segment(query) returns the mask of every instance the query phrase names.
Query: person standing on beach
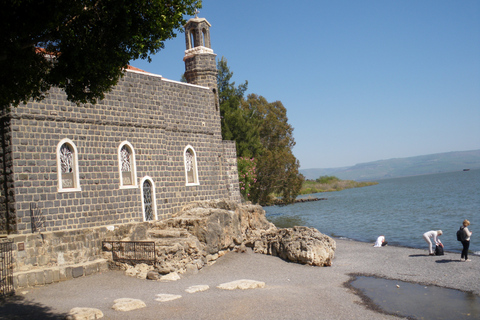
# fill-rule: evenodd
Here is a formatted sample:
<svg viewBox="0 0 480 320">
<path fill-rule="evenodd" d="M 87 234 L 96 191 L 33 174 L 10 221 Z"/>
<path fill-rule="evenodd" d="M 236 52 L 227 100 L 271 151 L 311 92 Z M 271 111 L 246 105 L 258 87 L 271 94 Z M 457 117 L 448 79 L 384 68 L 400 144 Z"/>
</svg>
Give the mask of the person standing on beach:
<svg viewBox="0 0 480 320">
<path fill-rule="evenodd" d="M 465 219 L 463 222 L 463 226 L 461 228 L 463 231 L 462 238 L 461 242 L 463 246 L 463 249 L 461 253 L 461 257 L 460 261 L 471 261 L 468 257 L 468 253 L 470 241 L 470 237 L 472 233 L 473 232 L 469 231 L 468 227 L 470 224 L 469 220 Z"/>
<path fill-rule="evenodd" d="M 424 233 L 423 236 L 424 240 L 428 243 L 429 247 L 429 255 L 434 255 L 434 252 L 432 246 L 432 239 L 436 245 L 442 245 L 439 238 L 438 237 L 443 234 L 442 230 L 432 231 L 434 230 Z"/>
</svg>

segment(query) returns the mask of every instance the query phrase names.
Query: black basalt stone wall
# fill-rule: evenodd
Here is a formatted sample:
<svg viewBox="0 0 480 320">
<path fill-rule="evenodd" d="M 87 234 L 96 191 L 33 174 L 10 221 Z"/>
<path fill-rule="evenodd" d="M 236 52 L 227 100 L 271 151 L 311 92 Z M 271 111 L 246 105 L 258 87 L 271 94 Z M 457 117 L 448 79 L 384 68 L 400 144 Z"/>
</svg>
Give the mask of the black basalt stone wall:
<svg viewBox="0 0 480 320">
<path fill-rule="evenodd" d="M 10 232 L 21 234 L 32 232 L 32 203 L 35 208 L 35 216 L 40 222 L 38 231 L 55 231 L 144 221 L 140 181 L 147 176 L 153 181 L 155 189 L 155 203 L 158 219 L 168 218 L 189 202 L 214 199 L 229 198 L 240 202 L 234 144 L 224 144 L 221 139 L 220 116 L 215 93 L 209 88 L 167 80 L 151 74 L 128 71 L 106 98 L 94 105 L 87 104 L 78 106 L 67 101 L 64 92 L 59 89 L 52 89 L 45 100 L 18 106 L 2 116 L 2 131 L 0 219 L 5 228 L 9 217 Z M 64 138 L 70 139 L 77 147 L 80 190 L 73 192 L 58 192 L 57 147 Z M 134 188 L 120 188 L 120 176 L 118 158 L 118 145 L 126 140 L 133 146 L 135 153 L 138 186 Z M 187 145 L 195 149 L 198 173 L 198 185 L 186 185 L 184 151 Z"/>
</svg>

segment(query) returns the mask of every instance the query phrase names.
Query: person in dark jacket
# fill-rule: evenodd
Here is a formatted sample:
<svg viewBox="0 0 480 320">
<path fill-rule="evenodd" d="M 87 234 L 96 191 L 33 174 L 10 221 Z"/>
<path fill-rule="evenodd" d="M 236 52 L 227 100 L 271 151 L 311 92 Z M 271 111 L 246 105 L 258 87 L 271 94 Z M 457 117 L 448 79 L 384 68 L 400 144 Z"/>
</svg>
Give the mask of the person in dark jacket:
<svg viewBox="0 0 480 320">
<path fill-rule="evenodd" d="M 470 224 L 469 220 L 465 219 L 463 222 L 463 226 L 460 228 L 463 229 L 463 234 L 461 242 L 463 246 L 463 249 L 461 253 L 461 257 L 460 261 L 471 261 L 468 257 L 468 253 L 470 242 L 470 237 L 472 233 L 473 232 L 469 231 L 468 227 Z"/>
</svg>

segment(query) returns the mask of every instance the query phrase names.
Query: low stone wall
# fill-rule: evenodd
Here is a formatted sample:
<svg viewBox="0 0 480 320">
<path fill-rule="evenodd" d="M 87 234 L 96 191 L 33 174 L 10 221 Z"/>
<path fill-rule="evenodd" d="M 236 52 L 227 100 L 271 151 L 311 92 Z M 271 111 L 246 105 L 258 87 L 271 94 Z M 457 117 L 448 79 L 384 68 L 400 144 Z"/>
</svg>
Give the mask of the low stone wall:
<svg viewBox="0 0 480 320">
<path fill-rule="evenodd" d="M 7 237 L 13 241 L 14 272 L 18 272 L 29 271 L 34 269 L 58 267 L 83 263 L 99 259 L 104 258 L 106 253 L 102 251 L 102 240 L 121 240 L 126 234 L 130 234 L 140 225 L 148 224 L 153 222 L 139 222 L 127 224 L 104 226 L 104 227 L 48 232 L 37 233 L 26 235 L 11 235 Z M 137 235 L 140 239 L 143 235 Z"/>
<path fill-rule="evenodd" d="M 108 270 L 108 261 L 111 257 L 111 252 L 102 252 L 102 240 L 121 240 L 127 235 L 134 235 L 137 241 L 145 239 L 145 235 L 136 230 L 146 230 L 145 226 L 154 222 L 139 222 L 129 224 L 113 225 L 95 228 L 36 233 L 25 235 L 11 235 L 7 238 L 13 241 L 13 255 L 14 269 L 13 280 L 15 289 L 53 283 Z"/>
<path fill-rule="evenodd" d="M 44 268 L 21 272 L 14 272 L 13 279 L 14 288 L 17 290 L 23 288 L 49 284 L 62 281 L 69 280 L 83 276 L 91 275 L 100 272 L 108 271 L 108 261 L 105 259 L 99 259 L 94 261 L 62 267 L 50 267 Z"/>
</svg>

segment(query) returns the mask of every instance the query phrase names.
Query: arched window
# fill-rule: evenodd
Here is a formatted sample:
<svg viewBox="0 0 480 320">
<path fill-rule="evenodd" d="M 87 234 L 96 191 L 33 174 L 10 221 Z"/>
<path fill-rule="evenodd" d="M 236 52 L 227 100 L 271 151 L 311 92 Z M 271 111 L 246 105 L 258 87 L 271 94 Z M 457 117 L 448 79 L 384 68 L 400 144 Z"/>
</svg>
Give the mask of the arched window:
<svg viewBox="0 0 480 320">
<path fill-rule="evenodd" d="M 78 160 L 78 154 L 77 149 L 75 145 L 71 140 L 67 139 L 62 139 L 57 146 L 57 168 L 58 188 L 58 192 L 70 192 L 81 191 L 79 179 Z"/>
<path fill-rule="evenodd" d="M 198 176 L 197 163 L 195 150 L 189 144 L 184 150 L 184 159 L 185 169 L 186 185 L 199 185 Z"/>
<path fill-rule="evenodd" d="M 190 47 L 187 49 L 191 49 L 195 47 L 195 34 L 194 36 L 195 29 L 191 28 L 193 29 L 190 29 L 189 33 Z"/>
<path fill-rule="evenodd" d="M 207 32 L 205 28 L 203 29 L 202 30 L 202 46 L 206 47 L 207 46 L 206 42 L 206 38 Z"/>
<path fill-rule="evenodd" d="M 147 176 L 142 179 L 141 183 L 142 205 L 143 217 L 145 221 L 157 220 L 156 196 L 155 195 L 155 186 L 152 179 Z"/>
<path fill-rule="evenodd" d="M 118 152 L 118 158 L 120 178 L 120 188 L 137 188 L 137 180 L 136 165 L 134 148 L 128 141 L 124 141 L 119 145 Z"/>
</svg>

